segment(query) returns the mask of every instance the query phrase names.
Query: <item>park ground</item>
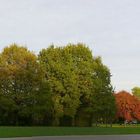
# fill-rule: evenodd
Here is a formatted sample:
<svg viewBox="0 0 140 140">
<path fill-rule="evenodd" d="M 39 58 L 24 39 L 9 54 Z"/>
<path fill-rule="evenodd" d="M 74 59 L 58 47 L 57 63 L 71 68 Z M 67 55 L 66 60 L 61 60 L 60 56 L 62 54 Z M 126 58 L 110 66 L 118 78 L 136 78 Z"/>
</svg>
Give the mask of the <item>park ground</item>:
<svg viewBox="0 0 140 140">
<path fill-rule="evenodd" d="M 107 127 L 107 128 L 103 126 L 99 127 L 2 127 L 1 125 L 0 130 L 0 138 L 23 137 L 28 137 L 45 136 L 69 136 L 88 135 L 121 135 L 140 134 L 140 125 L 128 126 L 124 127 L 124 126 L 115 125 L 112 127 Z"/>
</svg>

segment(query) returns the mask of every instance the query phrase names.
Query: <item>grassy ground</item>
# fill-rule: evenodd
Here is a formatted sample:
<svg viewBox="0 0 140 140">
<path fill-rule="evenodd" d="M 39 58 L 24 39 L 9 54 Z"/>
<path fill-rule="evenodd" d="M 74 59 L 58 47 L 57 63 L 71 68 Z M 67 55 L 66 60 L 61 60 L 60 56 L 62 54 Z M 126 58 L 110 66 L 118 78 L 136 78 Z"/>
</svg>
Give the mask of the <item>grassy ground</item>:
<svg viewBox="0 0 140 140">
<path fill-rule="evenodd" d="M 107 127 L 109 128 L 101 127 L 0 127 L 0 137 L 22 137 L 39 136 L 53 136 L 70 135 L 105 135 L 122 134 L 140 134 L 140 127 L 130 127 L 126 126 L 128 127 L 112 127 L 114 128 Z"/>
</svg>

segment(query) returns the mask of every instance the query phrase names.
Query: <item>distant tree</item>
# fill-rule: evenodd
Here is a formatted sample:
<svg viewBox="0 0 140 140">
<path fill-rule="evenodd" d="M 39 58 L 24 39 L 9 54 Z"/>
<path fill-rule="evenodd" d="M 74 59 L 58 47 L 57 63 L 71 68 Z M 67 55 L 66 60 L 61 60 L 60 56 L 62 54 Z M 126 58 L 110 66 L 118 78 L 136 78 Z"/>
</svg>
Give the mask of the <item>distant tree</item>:
<svg viewBox="0 0 140 140">
<path fill-rule="evenodd" d="M 117 108 L 117 112 L 116 117 L 119 119 L 123 119 L 124 121 L 128 120 L 126 121 L 131 121 L 135 119 L 138 120 L 140 120 L 140 102 L 136 97 L 125 91 L 121 91 L 117 93 L 116 92 L 115 96 Z"/>
<path fill-rule="evenodd" d="M 134 87 L 132 90 L 132 94 L 135 95 L 139 100 L 140 98 L 140 87 Z"/>
</svg>

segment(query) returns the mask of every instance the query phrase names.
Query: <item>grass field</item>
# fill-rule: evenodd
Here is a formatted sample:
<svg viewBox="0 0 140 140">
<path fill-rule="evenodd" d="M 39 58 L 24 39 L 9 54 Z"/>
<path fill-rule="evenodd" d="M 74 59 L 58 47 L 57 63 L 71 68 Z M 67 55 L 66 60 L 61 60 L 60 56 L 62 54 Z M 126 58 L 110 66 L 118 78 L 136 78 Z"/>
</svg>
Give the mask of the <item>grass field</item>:
<svg viewBox="0 0 140 140">
<path fill-rule="evenodd" d="M 0 127 L 0 137 L 22 137 L 39 136 L 54 136 L 71 135 L 106 135 L 123 134 L 140 134 L 140 127 L 112 127 L 114 128 L 107 127 L 109 128 L 101 127 Z"/>
</svg>

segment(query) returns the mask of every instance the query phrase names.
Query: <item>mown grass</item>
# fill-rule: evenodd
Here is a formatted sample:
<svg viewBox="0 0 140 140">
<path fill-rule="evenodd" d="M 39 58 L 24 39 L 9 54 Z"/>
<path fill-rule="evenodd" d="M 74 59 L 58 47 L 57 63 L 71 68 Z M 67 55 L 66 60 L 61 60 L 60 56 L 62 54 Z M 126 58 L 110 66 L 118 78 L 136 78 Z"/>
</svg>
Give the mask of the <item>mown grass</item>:
<svg viewBox="0 0 140 140">
<path fill-rule="evenodd" d="M 106 128 L 104 127 L 0 127 L 0 137 L 23 137 L 40 136 L 54 136 L 77 135 L 116 135 L 121 134 L 119 135 L 126 134 L 140 134 L 140 127 L 111 127 Z"/>
</svg>

